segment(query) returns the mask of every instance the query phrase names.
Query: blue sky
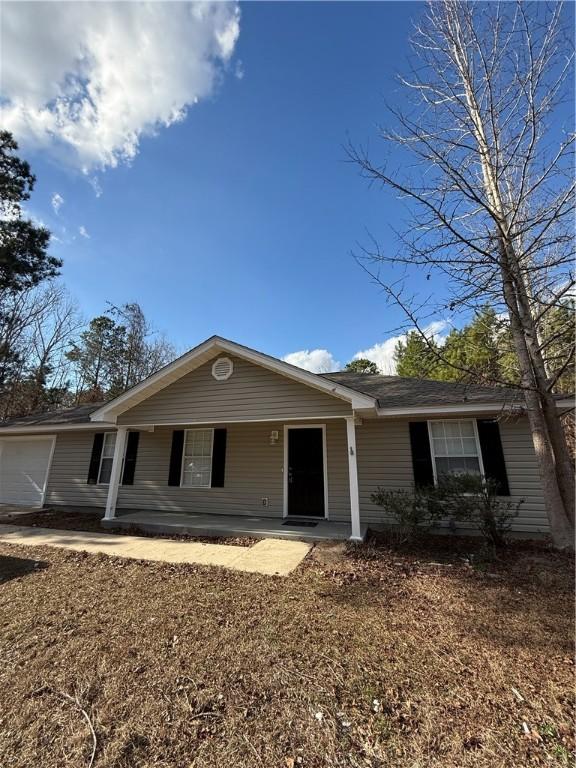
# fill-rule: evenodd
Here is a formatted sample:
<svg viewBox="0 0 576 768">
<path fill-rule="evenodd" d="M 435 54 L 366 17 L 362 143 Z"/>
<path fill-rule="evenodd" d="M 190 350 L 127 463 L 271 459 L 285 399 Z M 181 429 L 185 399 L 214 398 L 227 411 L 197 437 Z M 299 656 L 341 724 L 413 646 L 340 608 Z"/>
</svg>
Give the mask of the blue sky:
<svg viewBox="0 0 576 768">
<path fill-rule="evenodd" d="M 343 146 L 348 136 L 357 142 L 374 141 L 376 123 L 384 118 L 384 98 L 394 102 L 402 97 L 394 76 L 405 64 L 411 20 L 423 10 L 419 3 L 245 3 L 239 13 L 207 21 L 202 36 L 187 45 L 185 26 L 176 19 L 132 17 L 119 25 L 113 17 L 126 3 L 108 9 L 115 34 L 126 33 L 126 56 L 113 71 L 101 68 L 103 86 L 115 90 L 107 106 L 112 131 L 132 98 L 139 100 L 126 119 L 128 135 L 141 114 L 154 115 L 168 88 L 158 68 L 170 67 L 175 93 L 198 93 L 198 103 L 188 107 L 185 119 L 139 132 L 128 163 L 113 150 L 125 138 L 105 133 L 97 149 L 84 147 L 91 137 L 73 136 L 84 155 L 69 156 L 63 148 L 24 130 L 16 135 L 39 180 L 29 210 L 55 233 L 52 252 L 65 260 L 61 277 L 87 317 L 101 313 L 109 302 L 139 301 L 154 326 L 183 350 L 216 333 L 280 357 L 299 350 L 325 349 L 341 364 L 390 336 L 402 320 L 352 260 L 350 252 L 368 229 L 385 243 L 391 240 L 389 225 L 397 225 L 403 210 L 390 194 L 368 186 L 347 161 Z M 76 3 L 77 20 L 65 17 L 71 41 L 102 21 L 90 4 Z M 161 23 L 169 25 L 143 81 L 141 71 L 148 66 L 146 45 Z M 44 63 L 50 58 L 50 22 L 38 24 L 38 9 L 34 21 Z M 207 52 L 195 71 L 179 76 L 204 44 Z M 180 13 L 182 4 L 157 4 L 163 14 Z M 84 86 L 90 75 L 81 70 L 78 81 Z M 56 193 L 64 202 L 52 206 Z"/>
</svg>

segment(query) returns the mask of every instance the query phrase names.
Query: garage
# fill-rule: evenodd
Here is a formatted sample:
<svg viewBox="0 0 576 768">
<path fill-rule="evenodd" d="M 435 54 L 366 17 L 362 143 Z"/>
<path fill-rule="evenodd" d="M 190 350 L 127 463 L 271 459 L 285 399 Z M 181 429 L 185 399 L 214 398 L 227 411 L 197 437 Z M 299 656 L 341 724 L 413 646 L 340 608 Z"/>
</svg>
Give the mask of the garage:
<svg viewBox="0 0 576 768">
<path fill-rule="evenodd" d="M 30 438 L 13 437 L 0 439 L 0 503 L 27 506 L 42 506 L 44 499 L 50 463 L 55 442 L 55 435 Z"/>
</svg>

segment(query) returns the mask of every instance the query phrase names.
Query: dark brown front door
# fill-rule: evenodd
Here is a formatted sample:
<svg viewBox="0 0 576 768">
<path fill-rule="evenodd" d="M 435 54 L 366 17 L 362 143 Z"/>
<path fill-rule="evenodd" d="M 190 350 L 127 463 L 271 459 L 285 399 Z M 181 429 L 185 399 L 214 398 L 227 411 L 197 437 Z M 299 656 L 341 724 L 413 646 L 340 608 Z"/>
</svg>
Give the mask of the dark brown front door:
<svg viewBox="0 0 576 768">
<path fill-rule="evenodd" d="M 324 473 L 323 432 L 322 428 L 310 427 L 312 428 L 292 428 L 288 430 L 288 516 L 325 517 L 324 491 Z"/>
</svg>

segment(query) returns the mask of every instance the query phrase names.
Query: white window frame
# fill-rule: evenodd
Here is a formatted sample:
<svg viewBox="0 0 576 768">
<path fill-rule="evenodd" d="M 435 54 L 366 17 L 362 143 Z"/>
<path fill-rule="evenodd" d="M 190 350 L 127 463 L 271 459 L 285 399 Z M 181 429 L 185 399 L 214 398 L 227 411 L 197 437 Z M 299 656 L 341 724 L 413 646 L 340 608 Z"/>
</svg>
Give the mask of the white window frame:
<svg viewBox="0 0 576 768">
<path fill-rule="evenodd" d="M 438 477 L 436 463 L 436 457 L 434 449 L 434 444 L 431 424 L 440 423 L 472 423 L 477 452 L 477 455 L 462 455 L 462 458 L 477 458 L 479 463 L 480 477 L 484 483 L 485 477 L 482 455 L 477 426 L 476 419 L 437 419 L 435 420 L 428 420 L 427 423 L 430 450 L 432 461 L 434 484 L 436 487 L 438 484 Z"/>
<path fill-rule="evenodd" d="M 214 428 L 194 428 L 184 430 L 184 441 L 182 451 L 180 482 L 180 487 L 190 489 L 203 489 L 212 487 L 213 447 L 214 449 Z M 184 468 L 186 457 L 186 453 L 187 435 L 192 432 L 211 432 L 210 453 L 210 479 L 208 485 L 192 485 L 184 484 Z"/>
<path fill-rule="evenodd" d="M 108 436 L 111 435 L 115 437 L 114 444 L 114 451 L 116 446 L 117 432 L 105 432 L 103 438 L 102 451 L 101 451 L 98 474 L 97 481 L 97 485 L 109 486 L 109 482 L 102 482 L 100 478 L 101 478 L 102 463 L 105 458 L 113 461 L 113 457 L 104 457 L 104 451 L 105 443 Z M 124 455 L 122 459 L 122 464 L 120 476 L 120 484 L 122 485 L 123 476 L 126 453 L 127 447 L 127 439 L 125 442 Z"/>
</svg>

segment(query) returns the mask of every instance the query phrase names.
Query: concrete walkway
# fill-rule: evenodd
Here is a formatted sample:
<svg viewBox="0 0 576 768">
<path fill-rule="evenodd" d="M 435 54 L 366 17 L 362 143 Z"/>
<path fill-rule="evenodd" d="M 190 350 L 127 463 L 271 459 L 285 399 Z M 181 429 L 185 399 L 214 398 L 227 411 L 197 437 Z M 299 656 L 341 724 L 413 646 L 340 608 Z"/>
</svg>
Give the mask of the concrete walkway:
<svg viewBox="0 0 576 768">
<path fill-rule="evenodd" d="M 267 575 L 287 575 L 297 567 L 312 547 L 306 542 L 274 539 L 264 539 L 249 547 L 157 539 L 134 536 L 7 525 L 0 525 L 0 541 L 27 546 L 48 546 L 133 559 L 165 562 L 220 566 L 236 570 Z"/>
</svg>

